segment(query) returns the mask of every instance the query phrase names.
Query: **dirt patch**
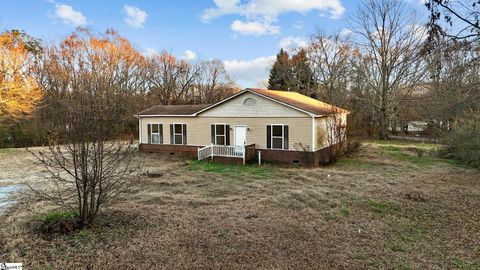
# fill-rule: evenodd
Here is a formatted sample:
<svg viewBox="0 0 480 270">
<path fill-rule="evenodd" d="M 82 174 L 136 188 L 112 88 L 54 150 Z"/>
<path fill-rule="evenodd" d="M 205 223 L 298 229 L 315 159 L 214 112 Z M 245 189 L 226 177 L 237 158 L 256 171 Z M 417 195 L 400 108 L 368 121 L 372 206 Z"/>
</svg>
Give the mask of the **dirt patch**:
<svg viewBox="0 0 480 270">
<path fill-rule="evenodd" d="M 346 161 L 338 165 L 313 169 L 265 167 L 273 173 L 266 174 L 253 168 L 246 169 L 206 167 L 187 160 L 153 154 L 138 153 L 136 158 L 153 177 L 147 178 L 138 192 L 129 195 L 118 204 L 104 209 L 95 227 L 46 239 L 39 237 L 31 225 L 52 206 L 23 197 L 0 221 L 0 261 L 17 261 L 32 269 L 113 269 L 134 268 L 157 269 L 391 269 L 463 269 L 478 269 L 480 246 L 480 200 L 480 175 L 478 171 L 452 166 L 437 159 L 425 163 L 386 152 L 382 145 L 371 142 L 364 145 Z M 431 158 L 427 151 L 421 158 Z M 233 177 L 238 172 L 244 177 Z"/>
</svg>

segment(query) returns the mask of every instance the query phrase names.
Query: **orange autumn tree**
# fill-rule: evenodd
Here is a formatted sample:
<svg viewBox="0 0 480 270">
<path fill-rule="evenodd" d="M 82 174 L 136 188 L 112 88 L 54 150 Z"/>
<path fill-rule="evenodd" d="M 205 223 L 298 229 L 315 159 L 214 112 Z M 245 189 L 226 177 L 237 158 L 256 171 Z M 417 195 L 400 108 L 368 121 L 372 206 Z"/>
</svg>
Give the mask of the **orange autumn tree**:
<svg viewBox="0 0 480 270">
<path fill-rule="evenodd" d="M 134 149 L 133 145 L 123 140 L 115 140 L 132 117 L 132 100 L 143 88 L 142 76 L 144 57 L 134 49 L 130 42 L 111 29 L 102 34 L 96 34 L 84 29 L 79 29 L 58 44 L 47 47 L 42 56 L 37 73 L 39 83 L 46 94 L 45 100 L 48 105 L 44 113 L 49 122 L 48 147 L 33 153 L 50 175 L 42 189 L 34 190 L 40 198 L 51 201 L 73 212 L 78 225 L 85 226 L 93 223 L 101 206 L 111 202 L 132 188 L 138 178 L 137 164 L 133 162 L 130 154 Z"/>
<path fill-rule="evenodd" d="M 43 93 L 32 75 L 33 65 L 40 50 L 39 42 L 23 32 L 13 30 L 4 32 L 0 34 L 0 121 L 9 120 L 17 120 L 29 116 L 43 97 Z"/>
</svg>

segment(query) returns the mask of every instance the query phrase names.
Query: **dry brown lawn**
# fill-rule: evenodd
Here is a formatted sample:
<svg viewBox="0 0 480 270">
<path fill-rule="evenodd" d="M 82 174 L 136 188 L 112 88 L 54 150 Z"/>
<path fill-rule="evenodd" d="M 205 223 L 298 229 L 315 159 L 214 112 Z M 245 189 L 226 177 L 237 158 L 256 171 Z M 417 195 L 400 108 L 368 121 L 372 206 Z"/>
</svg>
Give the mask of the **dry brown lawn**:
<svg viewBox="0 0 480 270">
<path fill-rule="evenodd" d="M 129 194 L 119 203 L 104 209 L 95 227 L 66 235 L 44 235 L 36 231 L 39 217 L 45 214 L 52 206 L 20 195 L 17 204 L 9 209 L 0 220 L 0 261 L 22 262 L 27 269 L 480 269 L 480 172 L 431 156 L 433 145 L 415 144 L 365 142 L 359 152 L 343 160 L 338 165 L 311 169 L 292 167 L 281 168 L 273 165 L 237 167 L 215 165 L 154 154 L 137 154 L 136 158 L 145 165 L 144 170 L 156 175 L 145 180 L 140 192 Z M 24 150 L 11 150 L 0 154 L 1 164 L 10 172 L 27 168 L 30 175 L 36 170 Z M 18 157 L 7 162 L 4 158 L 12 156 Z"/>
</svg>

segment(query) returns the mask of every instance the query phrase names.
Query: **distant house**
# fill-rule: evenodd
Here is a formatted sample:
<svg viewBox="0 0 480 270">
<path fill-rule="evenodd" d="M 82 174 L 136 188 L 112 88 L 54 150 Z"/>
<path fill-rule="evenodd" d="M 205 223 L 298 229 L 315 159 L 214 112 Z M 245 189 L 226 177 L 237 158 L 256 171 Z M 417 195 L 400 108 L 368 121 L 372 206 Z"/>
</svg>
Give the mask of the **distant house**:
<svg viewBox="0 0 480 270">
<path fill-rule="evenodd" d="M 138 113 L 139 125 L 139 147 L 141 151 L 150 152 L 160 152 L 172 154 L 183 154 L 200 159 L 210 158 L 216 161 L 242 164 L 246 162 L 260 158 L 264 161 L 305 164 L 310 166 L 319 164 L 328 160 L 327 150 L 333 145 L 340 143 L 345 139 L 345 130 L 348 111 L 308 97 L 295 92 L 279 91 L 247 88 L 215 104 L 203 105 L 157 105 Z"/>
</svg>

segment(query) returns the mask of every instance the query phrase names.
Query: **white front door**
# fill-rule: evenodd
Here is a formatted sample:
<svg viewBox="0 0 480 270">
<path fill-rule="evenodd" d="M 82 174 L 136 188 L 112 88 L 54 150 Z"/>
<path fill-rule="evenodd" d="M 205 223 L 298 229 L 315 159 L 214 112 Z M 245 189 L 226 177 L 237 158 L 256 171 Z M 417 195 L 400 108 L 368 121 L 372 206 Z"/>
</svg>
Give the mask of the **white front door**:
<svg viewBox="0 0 480 270">
<path fill-rule="evenodd" d="M 235 126 L 234 133 L 234 142 L 235 146 L 244 146 L 246 142 L 246 127 L 244 126 Z"/>
</svg>

